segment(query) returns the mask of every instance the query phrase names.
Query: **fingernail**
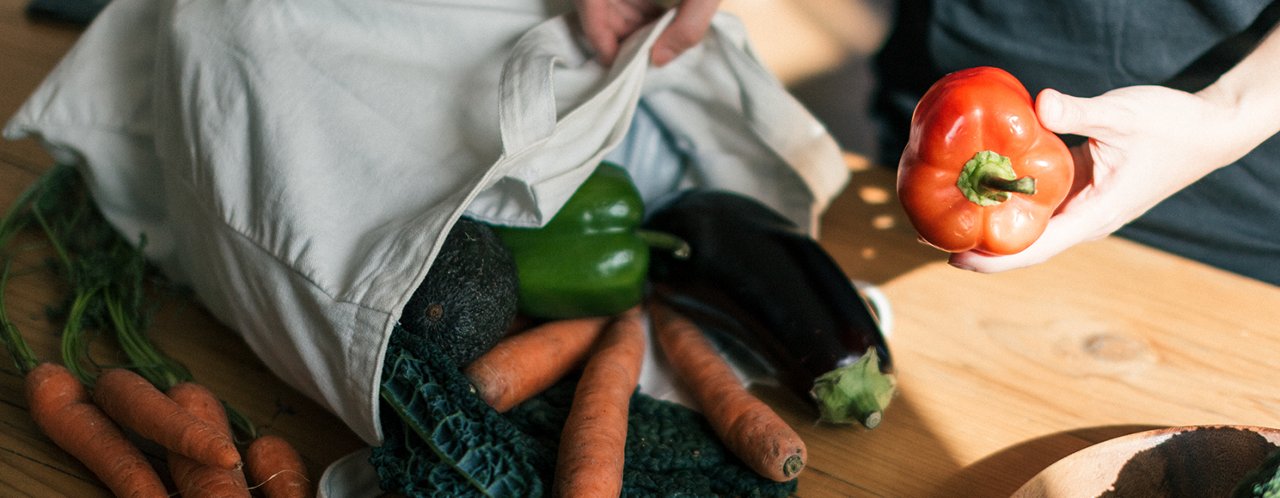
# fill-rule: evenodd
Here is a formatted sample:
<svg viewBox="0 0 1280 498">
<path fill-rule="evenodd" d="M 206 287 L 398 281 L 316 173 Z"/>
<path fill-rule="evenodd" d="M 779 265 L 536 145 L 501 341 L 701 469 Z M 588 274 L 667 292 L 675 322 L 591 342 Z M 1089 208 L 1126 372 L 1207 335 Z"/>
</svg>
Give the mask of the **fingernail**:
<svg viewBox="0 0 1280 498">
<path fill-rule="evenodd" d="M 971 271 L 975 271 L 975 268 L 969 265 L 962 263 L 954 261 L 948 261 L 949 265 L 962 270 Z"/>
</svg>

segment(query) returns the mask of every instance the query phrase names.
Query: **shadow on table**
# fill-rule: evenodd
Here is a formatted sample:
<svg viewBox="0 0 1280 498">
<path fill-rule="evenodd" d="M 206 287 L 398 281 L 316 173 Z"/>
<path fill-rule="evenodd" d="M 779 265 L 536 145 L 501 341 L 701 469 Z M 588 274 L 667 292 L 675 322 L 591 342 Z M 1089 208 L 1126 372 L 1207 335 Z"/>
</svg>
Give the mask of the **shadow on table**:
<svg viewBox="0 0 1280 498">
<path fill-rule="evenodd" d="M 1025 441 L 996 452 L 956 472 L 941 488 L 929 495 L 936 498 L 955 496 L 956 490 L 981 488 L 991 490 L 991 483 L 1005 483 L 1007 488 L 989 495 L 993 498 L 1006 498 L 1046 467 L 1078 451 L 1103 441 L 1130 434 L 1160 428 L 1165 426 L 1132 424 L 1134 425 L 1121 425 L 1089 427 L 1054 433 Z M 973 483 L 982 482 L 984 486 L 975 487 Z"/>
<path fill-rule="evenodd" d="M 759 386 L 753 389 L 790 422 L 805 441 L 809 451 L 810 462 L 799 482 L 798 497 L 872 496 L 925 496 L 931 485 L 924 476 L 952 475 L 961 471 L 961 465 L 926 418 L 922 416 L 915 399 L 907 392 L 896 398 L 886 411 L 884 421 L 872 431 L 854 425 L 848 426 L 817 423 L 808 403 L 777 387 Z"/>
<path fill-rule="evenodd" d="M 823 218 L 819 236 L 820 242 L 851 278 L 877 284 L 882 284 L 925 264 L 945 261 L 947 256 L 944 252 L 920 243 L 896 196 L 896 173 L 893 169 L 875 165 L 858 156 L 851 154 L 845 158 L 853 174 L 843 191 L 829 206 Z"/>
</svg>

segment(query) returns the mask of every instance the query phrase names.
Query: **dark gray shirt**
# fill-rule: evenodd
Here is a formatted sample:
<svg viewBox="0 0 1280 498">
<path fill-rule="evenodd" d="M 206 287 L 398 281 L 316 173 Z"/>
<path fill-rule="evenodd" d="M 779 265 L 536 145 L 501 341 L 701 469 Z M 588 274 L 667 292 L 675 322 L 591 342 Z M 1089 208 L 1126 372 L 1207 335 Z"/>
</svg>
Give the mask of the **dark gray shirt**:
<svg viewBox="0 0 1280 498">
<path fill-rule="evenodd" d="M 946 0 L 934 2 L 905 2 L 900 5 L 899 24 L 877 62 L 882 74 L 877 110 L 882 124 L 882 161 L 894 164 L 904 142 L 911 109 L 922 91 L 942 74 L 967 67 L 989 65 L 1005 68 L 1026 84 L 1032 95 L 1048 86 L 1075 96 L 1095 96 L 1118 87 L 1156 83 L 1192 92 L 1201 89 L 1246 54 L 1280 18 L 1280 1 L 1245 0 L 1193 1 L 1079 0 L 1026 2 L 999 0 Z M 1121 236 L 1280 286 L 1280 135 L 1272 137 L 1237 163 L 1216 171 L 1171 197 L 1118 232 Z"/>
</svg>

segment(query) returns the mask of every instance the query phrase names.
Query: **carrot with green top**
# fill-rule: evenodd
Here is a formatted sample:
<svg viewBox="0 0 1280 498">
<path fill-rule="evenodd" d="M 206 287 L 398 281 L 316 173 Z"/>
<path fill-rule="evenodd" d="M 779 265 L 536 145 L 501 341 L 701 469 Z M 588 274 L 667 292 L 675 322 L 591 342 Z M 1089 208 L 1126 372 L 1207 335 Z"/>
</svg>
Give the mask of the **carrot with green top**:
<svg viewBox="0 0 1280 498">
<path fill-rule="evenodd" d="M 126 243 L 100 215 L 73 167 L 58 165 L 48 172 L 20 198 L 0 222 L 0 245 L 4 245 L 21 228 L 35 224 L 47 234 L 49 246 L 61 264 L 56 272 L 66 279 L 71 291 L 69 311 L 62 335 L 63 372 L 55 377 L 62 384 L 64 376 L 74 379 L 83 403 L 103 415 L 91 424 L 115 428 L 117 423 L 173 451 L 222 468 L 237 468 L 241 461 L 227 430 L 218 431 L 165 396 L 156 386 L 169 386 L 190 376 L 176 363 L 160 363 L 144 359 L 132 365 L 149 376 L 145 379 L 124 369 L 109 369 L 96 376 L 81 365 L 88 352 L 84 331 L 85 324 L 113 324 L 127 352 L 131 338 L 143 338 L 139 332 L 146 320 L 141 308 L 145 300 L 142 283 L 146 273 L 146 262 L 141 250 L 145 239 L 136 248 Z M 94 452 L 112 459 L 124 461 L 117 453 Z M 146 492 L 142 495 L 166 496 L 162 486 L 157 493 Z M 114 479 L 95 471 L 106 483 Z M 35 362 L 18 362 L 30 369 Z M 6 319 L 6 328 L 16 336 Z M 33 409 L 43 404 L 33 402 Z"/>
<path fill-rule="evenodd" d="M 4 289 L 8 275 L 7 263 L 0 278 L 0 326 L 4 343 L 24 377 L 24 387 L 29 413 L 39 429 L 59 447 L 78 460 L 118 497 L 164 497 L 167 493 L 161 479 L 139 449 L 127 437 L 124 432 L 93 403 L 87 389 L 68 369 L 55 363 L 40 362 L 8 318 L 4 302 Z"/>
<path fill-rule="evenodd" d="M 608 326 L 584 366 L 561 436 L 553 486 L 553 495 L 572 497 L 616 497 L 621 493 L 630 400 L 637 386 L 644 355 L 646 341 L 641 311 L 638 306 L 616 317 Z"/>
<path fill-rule="evenodd" d="M 715 432 L 731 451 L 757 473 L 775 481 L 784 482 L 795 478 L 805 466 L 807 457 L 806 446 L 797 433 L 766 404 L 748 391 L 716 348 L 693 322 L 666 306 L 652 302 L 649 307 L 654 333 L 674 373 L 688 388 Z"/>
<path fill-rule="evenodd" d="M 32 214 L 45 231 L 71 281 L 73 290 L 72 303 L 61 336 L 63 363 L 83 383 L 91 386 L 91 398 L 111 419 L 168 450 L 186 456 L 203 464 L 232 469 L 241 467 L 240 456 L 230 436 L 182 408 L 157 387 L 167 388 L 175 381 L 185 380 L 190 374 L 171 362 L 161 362 L 162 356 L 143 340 L 140 329 L 143 318 L 140 310 L 144 297 L 142 283 L 145 273 L 145 259 L 140 251 L 111 234 L 103 234 L 101 253 L 94 257 L 77 254 L 66 235 L 56 228 L 63 224 L 51 221 L 38 209 Z M 88 354 L 84 328 L 90 310 L 108 312 L 92 321 L 113 325 L 126 353 L 149 378 L 124 368 L 106 368 L 95 374 L 83 366 Z"/>
<path fill-rule="evenodd" d="M 581 363 L 610 320 L 607 316 L 550 321 L 507 337 L 467 366 L 464 371 L 480 397 L 498 412 L 505 412 L 548 388 Z"/>
<path fill-rule="evenodd" d="M 258 437 L 257 428 L 244 416 L 222 402 L 204 386 L 196 382 L 188 369 L 156 348 L 141 330 L 141 279 L 144 274 L 140 252 L 134 252 L 131 259 L 120 265 L 133 270 L 121 272 L 120 278 L 102 296 L 122 350 L 126 353 L 138 373 L 150 383 L 163 390 L 179 405 L 231 438 L 230 420 L 235 419 L 237 429 L 250 443 L 243 454 L 245 468 L 232 470 L 221 467 L 203 464 L 175 452 L 169 453 L 173 476 L 183 496 L 248 496 L 250 489 L 260 490 L 260 494 L 269 498 L 311 495 L 310 485 L 299 455 L 283 439 L 273 436 Z M 246 470 L 253 481 L 252 489 L 246 479 Z"/>
</svg>

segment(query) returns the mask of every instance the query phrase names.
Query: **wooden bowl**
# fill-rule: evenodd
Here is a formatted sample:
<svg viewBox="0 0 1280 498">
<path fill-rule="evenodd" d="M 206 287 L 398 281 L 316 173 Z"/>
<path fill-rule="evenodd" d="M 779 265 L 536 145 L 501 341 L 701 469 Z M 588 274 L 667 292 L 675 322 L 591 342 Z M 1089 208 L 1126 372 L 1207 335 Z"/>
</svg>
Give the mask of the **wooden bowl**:
<svg viewBox="0 0 1280 498">
<path fill-rule="evenodd" d="M 1280 449 L 1280 429 L 1235 425 L 1174 427 L 1141 432 L 1119 437 L 1090 446 L 1054 463 L 1032 478 L 1013 494 L 1013 498 L 1106 498 L 1227 497 L 1248 472 L 1258 467 L 1269 454 Z"/>
</svg>

